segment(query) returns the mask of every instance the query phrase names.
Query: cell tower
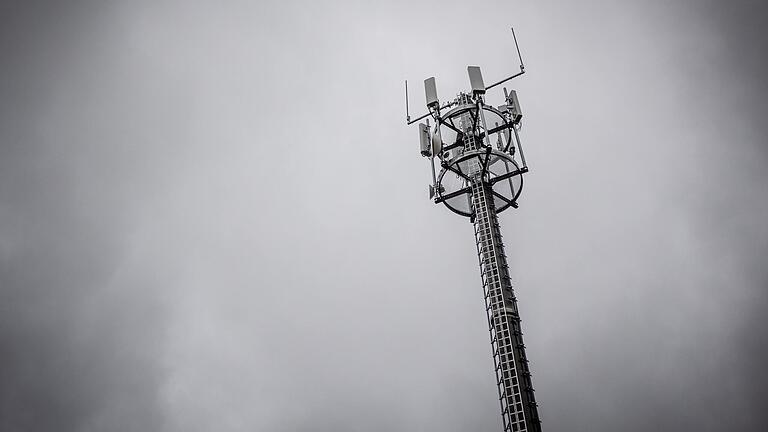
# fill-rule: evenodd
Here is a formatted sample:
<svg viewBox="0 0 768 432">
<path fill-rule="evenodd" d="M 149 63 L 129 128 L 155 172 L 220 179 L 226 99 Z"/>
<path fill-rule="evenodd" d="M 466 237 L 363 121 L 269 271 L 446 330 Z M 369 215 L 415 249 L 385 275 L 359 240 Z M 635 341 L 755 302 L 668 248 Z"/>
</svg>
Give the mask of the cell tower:
<svg viewBox="0 0 768 432">
<path fill-rule="evenodd" d="M 479 67 L 468 66 L 471 93 L 459 93 L 453 101 L 440 105 L 434 77 L 424 80 L 428 113 L 411 121 L 408 109 L 408 88 L 405 82 L 407 125 L 427 118 L 426 123 L 419 124 L 420 154 L 431 159 L 432 183 L 429 187 L 430 198 L 458 214 L 467 217 L 473 223 L 483 289 L 502 418 L 503 431 L 537 432 L 542 430 L 523 341 L 517 304 L 510 278 L 497 214 L 511 207 L 518 208 L 517 200 L 521 192 L 523 175 L 528 169 L 519 137 L 522 115 L 516 92 L 503 89 L 504 104 L 494 107 L 486 103 L 486 91 L 524 74 L 525 70 L 513 28 L 512 31 L 521 71 L 486 88 Z M 434 127 L 430 127 L 428 116 L 434 120 Z M 435 166 L 435 157 L 439 163 L 438 173 Z"/>
</svg>

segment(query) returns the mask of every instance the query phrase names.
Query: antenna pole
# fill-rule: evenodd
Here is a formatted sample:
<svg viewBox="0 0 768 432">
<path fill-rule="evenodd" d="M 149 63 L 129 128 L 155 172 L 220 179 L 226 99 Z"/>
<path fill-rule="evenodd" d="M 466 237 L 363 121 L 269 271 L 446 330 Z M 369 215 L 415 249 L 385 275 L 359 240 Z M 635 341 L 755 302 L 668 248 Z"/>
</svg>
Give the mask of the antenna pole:
<svg viewBox="0 0 768 432">
<path fill-rule="evenodd" d="M 433 134 L 431 133 L 429 134 L 430 142 L 430 160 L 432 173 L 433 187 L 437 188 L 437 182 L 435 170 L 435 163 L 434 159 L 436 155 L 435 154 L 435 148 L 433 140 Z M 430 126 L 429 119 L 427 119 L 427 126 L 429 132 Z M 439 132 L 439 122 L 437 126 Z"/>
<path fill-rule="evenodd" d="M 409 125 L 410 124 L 409 107 L 408 95 L 408 91 L 407 80 L 405 80 L 405 94 L 406 114 L 406 121 Z"/>
<path fill-rule="evenodd" d="M 509 77 L 495 83 L 485 88 L 486 91 L 501 84 L 519 76 L 523 75 L 525 73 L 525 69 L 519 47 L 513 27 L 511 28 L 513 37 L 515 43 L 516 49 L 520 63 L 520 72 L 513 75 Z"/>
<path fill-rule="evenodd" d="M 520 70 L 524 72 L 524 66 L 517 39 L 513 27 L 511 27 L 511 29 L 516 47 L 520 63 Z"/>
<path fill-rule="evenodd" d="M 421 120 L 431 115 L 433 113 L 429 112 L 415 119 L 411 120 L 410 120 L 406 123 L 409 125 Z"/>
<path fill-rule="evenodd" d="M 486 87 L 486 91 L 491 89 L 514 78 L 515 78 L 524 74 L 525 72 L 524 70 L 520 70 L 522 71 L 511 76 Z"/>
<path fill-rule="evenodd" d="M 522 168 L 523 168 L 527 169 L 527 165 L 522 146 L 520 140 L 517 128 L 513 127 L 513 129 L 514 133 L 521 159 L 522 164 Z"/>
</svg>

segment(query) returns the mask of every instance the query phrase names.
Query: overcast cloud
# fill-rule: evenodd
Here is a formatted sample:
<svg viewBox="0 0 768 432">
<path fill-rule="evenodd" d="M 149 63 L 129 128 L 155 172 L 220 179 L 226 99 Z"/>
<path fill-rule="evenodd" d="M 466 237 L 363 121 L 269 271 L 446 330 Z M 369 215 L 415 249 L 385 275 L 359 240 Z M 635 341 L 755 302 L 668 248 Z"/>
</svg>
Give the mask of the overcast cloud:
<svg viewBox="0 0 768 432">
<path fill-rule="evenodd" d="M 421 79 L 434 75 L 444 101 L 467 88 L 466 65 L 481 65 L 487 83 L 517 70 L 509 25 L 516 27 L 528 73 L 513 83 L 526 116 L 522 136 L 530 168 L 518 210 L 503 212 L 501 219 L 544 431 L 762 431 L 768 421 L 768 223 L 768 61 L 767 10 L 761 1 L 354 2 L 4 1 L 0 9 L 0 431 L 486 431 L 501 430 L 471 224 L 427 200 L 428 162 L 419 156 L 416 129 L 404 125 L 403 78 L 412 81 L 411 112 L 422 110 Z"/>
</svg>

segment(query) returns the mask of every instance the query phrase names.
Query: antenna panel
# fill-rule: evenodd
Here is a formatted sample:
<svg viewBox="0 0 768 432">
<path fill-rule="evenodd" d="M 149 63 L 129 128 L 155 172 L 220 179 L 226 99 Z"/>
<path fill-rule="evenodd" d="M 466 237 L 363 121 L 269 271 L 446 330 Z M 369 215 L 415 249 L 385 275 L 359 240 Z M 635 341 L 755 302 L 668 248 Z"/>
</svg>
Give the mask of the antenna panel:
<svg viewBox="0 0 768 432">
<path fill-rule="evenodd" d="M 439 106 L 439 102 L 437 94 L 436 83 L 434 77 L 430 77 L 424 81 L 425 89 L 426 103 L 428 107 Z"/>
<path fill-rule="evenodd" d="M 510 107 L 510 111 L 512 118 L 513 123 L 518 123 L 522 118 L 522 111 L 520 107 L 519 101 L 515 90 L 511 90 L 507 97 L 507 101 Z"/>
<path fill-rule="evenodd" d="M 429 126 L 421 122 L 419 125 L 420 151 L 421 155 L 426 157 L 431 155 L 431 144 L 429 136 Z"/>
<path fill-rule="evenodd" d="M 476 66 L 468 66 L 468 72 L 473 95 L 485 94 L 485 88 L 480 67 Z"/>
<path fill-rule="evenodd" d="M 432 149 L 433 155 L 439 155 L 442 151 L 443 144 L 440 136 L 439 129 L 438 127 L 435 132 L 432 136 Z"/>
</svg>

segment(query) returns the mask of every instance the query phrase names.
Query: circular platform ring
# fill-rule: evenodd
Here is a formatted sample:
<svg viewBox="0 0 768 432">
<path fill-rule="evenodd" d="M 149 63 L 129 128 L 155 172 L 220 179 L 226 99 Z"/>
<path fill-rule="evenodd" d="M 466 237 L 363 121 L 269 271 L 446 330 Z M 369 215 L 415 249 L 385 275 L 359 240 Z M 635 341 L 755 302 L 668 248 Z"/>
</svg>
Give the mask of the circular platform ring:
<svg viewBox="0 0 768 432">
<path fill-rule="evenodd" d="M 516 201 L 521 192 L 523 181 L 522 176 L 523 172 L 511 156 L 498 150 L 481 149 L 476 151 L 466 152 L 445 163 L 439 175 L 436 193 L 436 202 L 442 202 L 452 211 L 460 215 L 470 217 L 473 213 L 471 202 L 471 183 L 481 176 L 484 182 L 491 184 L 496 212 L 500 213 L 508 208 L 516 205 Z"/>
<path fill-rule="evenodd" d="M 444 146 L 456 143 L 461 127 L 454 122 L 464 114 L 469 114 L 473 120 L 472 129 L 475 130 L 483 129 L 476 116 L 477 110 L 477 105 L 473 104 L 463 104 L 454 107 L 442 115 L 443 122 L 435 124 L 435 134 L 439 133 Z M 493 131 L 488 138 L 494 145 L 498 139 L 497 135 L 501 135 L 504 143 L 510 143 L 512 139 L 512 125 L 500 111 L 492 106 L 483 104 L 482 107 L 488 128 Z M 479 138 L 484 141 L 484 132 L 480 131 Z M 442 154 L 437 155 L 443 159 L 445 158 Z"/>
</svg>

